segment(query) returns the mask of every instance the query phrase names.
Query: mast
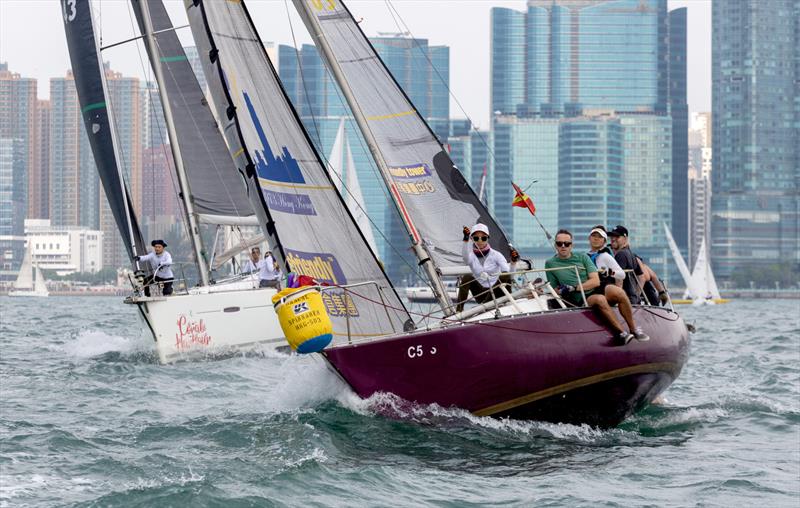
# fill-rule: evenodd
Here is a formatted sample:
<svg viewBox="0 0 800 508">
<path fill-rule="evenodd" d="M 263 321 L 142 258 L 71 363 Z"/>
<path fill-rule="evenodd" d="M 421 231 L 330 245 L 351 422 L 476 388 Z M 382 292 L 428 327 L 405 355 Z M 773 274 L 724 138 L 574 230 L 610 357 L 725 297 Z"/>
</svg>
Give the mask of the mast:
<svg viewBox="0 0 800 508">
<path fill-rule="evenodd" d="M 205 256 L 191 194 L 175 127 L 169 98 L 166 94 L 166 86 L 160 59 L 153 34 L 152 23 L 148 6 L 143 6 L 141 2 L 132 2 L 134 7 L 140 10 L 142 19 L 146 44 L 158 86 L 159 94 L 167 128 L 170 146 L 174 161 L 185 212 L 189 226 L 189 233 L 197 263 L 201 286 L 209 286 L 209 271 Z"/>
<path fill-rule="evenodd" d="M 379 173 L 388 189 L 411 241 L 413 251 L 417 258 L 419 266 L 423 268 L 431 283 L 435 298 L 447 317 L 455 313 L 443 283 L 429 254 L 424 246 L 408 212 L 398 189 L 392 178 L 387 164 L 373 134 L 338 61 L 326 39 L 316 16 L 309 11 L 310 6 L 308 0 L 293 0 L 296 8 L 307 27 L 317 47 L 321 52 L 344 96 L 364 137 L 371 154 L 379 169 Z"/>
</svg>

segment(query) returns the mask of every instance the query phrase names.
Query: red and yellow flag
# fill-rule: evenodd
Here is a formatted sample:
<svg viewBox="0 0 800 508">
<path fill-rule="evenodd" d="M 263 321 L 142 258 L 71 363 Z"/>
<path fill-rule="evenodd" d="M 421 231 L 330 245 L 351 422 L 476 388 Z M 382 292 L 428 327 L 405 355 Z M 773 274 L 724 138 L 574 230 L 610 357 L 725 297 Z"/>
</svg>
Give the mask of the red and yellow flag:
<svg viewBox="0 0 800 508">
<path fill-rule="evenodd" d="M 532 215 L 535 215 L 536 210 L 535 206 L 530 197 L 521 190 L 519 186 L 518 186 L 512 182 L 512 186 L 515 188 L 516 194 L 512 202 L 512 206 L 514 206 L 528 209 Z"/>
</svg>

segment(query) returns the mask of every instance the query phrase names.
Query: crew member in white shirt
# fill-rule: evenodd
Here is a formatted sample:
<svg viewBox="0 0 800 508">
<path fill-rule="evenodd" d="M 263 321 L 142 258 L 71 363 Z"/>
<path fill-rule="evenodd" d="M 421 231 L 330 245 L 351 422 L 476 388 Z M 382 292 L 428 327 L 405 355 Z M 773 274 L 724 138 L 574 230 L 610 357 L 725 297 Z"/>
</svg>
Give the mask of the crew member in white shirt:
<svg viewBox="0 0 800 508">
<path fill-rule="evenodd" d="M 260 279 L 259 283 L 259 287 L 263 288 L 266 287 L 272 287 L 277 288 L 281 273 L 279 268 L 271 252 L 267 252 L 259 267 L 259 275 Z"/>
<path fill-rule="evenodd" d="M 471 273 L 462 277 L 458 294 L 457 312 L 461 312 L 470 292 L 478 303 L 485 303 L 493 300 L 492 291 L 495 297 L 503 297 L 503 292 L 498 286 L 503 283 L 511 284 L 511 277 L 508 273 L 515 270 L 519 255 L 515 249 L 511 250 L 511 264 L 509 264 L 501 253 L 490 246 L 489 241 L 489 229 L 484 224 L 478 223 L 471 228 L 463 227 L 463 235 L 462 257 L 465 263 L 469 266 Z M 470 238 L 473 242 L 470 247 Z"/>
<path fill-rule="evenodd" d="M 262 263 L 260 251 L 260 247 L 253 247 L 251 250 L 250 257 L 247 262 L 242 269 L 242 273 L 253 273 L 259 271 Z"/>
<path fill-rule="evenodd" d="M 171 268 L 172 262 L 171 255 L 165 249 L 168 245 L 162 240 L 152 240 L 151 245 L 155 250 L 143 256 L 136 256 L 136 261 L 143 261 L 149 263 L 153 272 L 153 283 L 163 283 L 162 295 L 167 296 L 172 295 L 173 287 L 174 275 Z M 144 287 L 145 296 L 150 296 L 150 282 Z"/>
</svg>

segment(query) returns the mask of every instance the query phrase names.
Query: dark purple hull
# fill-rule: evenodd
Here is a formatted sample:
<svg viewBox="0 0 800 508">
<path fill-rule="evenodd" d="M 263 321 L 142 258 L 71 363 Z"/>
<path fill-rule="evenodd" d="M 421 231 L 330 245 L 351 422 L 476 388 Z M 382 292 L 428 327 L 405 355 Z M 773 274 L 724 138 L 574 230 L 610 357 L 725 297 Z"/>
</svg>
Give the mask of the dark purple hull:
<svg viewBox="0 0 800 508">
<path fill-rule="evenodd" d="M 562 310 L 453 326 L 440 330 L 421 332 L 369 342 L 330 348 L 322 354 L 359 396 L 366 398 L 377 392 L 392 393 L 413 402 L 466 409 L 478 415 L 531 419 L 612 427 L 650 402 L 674 381 L 688 358 L 690 341 L 685 323 L 677 314 L 666 309 L 650 307 L 635 307 L 635 320 L 652 339 L 647 342 L 633 341 L 625 346 L 615 343 L 610 332 L 592 311 L 584 309 Z"/>
</svg>

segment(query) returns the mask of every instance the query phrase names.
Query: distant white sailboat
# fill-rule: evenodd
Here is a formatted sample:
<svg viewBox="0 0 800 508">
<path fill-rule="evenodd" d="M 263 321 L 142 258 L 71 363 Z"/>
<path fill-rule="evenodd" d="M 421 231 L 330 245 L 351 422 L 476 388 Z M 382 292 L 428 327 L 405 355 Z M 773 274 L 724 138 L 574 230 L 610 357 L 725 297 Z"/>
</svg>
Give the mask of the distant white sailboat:
<svg viewBox="0 0 800 508">
<path fill-rule="evenodd" d="M 39 266 L 32 263 L 31 248 L 27 246 L 21 267 L 13 289 L 9 292 L 9 296 L 18 297 L 48 297 L 49 293 L 46 287 L 44 276 Z"/>
<path fill-rule="evenodd" d="M 673 300 L 673 303 L 691 303 L 695 305 L 725 303 L 729 300 L 721 298 L 710 264 L 705 239 L 702 240 L 699 254 L 691 275 L 668 227 L 664 224 L 665 232 L 673 257 L 685 283 L 686 287 L 682 300 Z"/>
<path fill-rule="evenodd" d="M 345 123 L 345 118 L 342 117 L 329 158 L 331 168 L 336 176 L 334 180 L 347 206 L 371 249 L 377 256 L 378 254 L 371 224 L 365 208 L 364 201 L 350 146 L 346 136 Z"/>
</svg>

